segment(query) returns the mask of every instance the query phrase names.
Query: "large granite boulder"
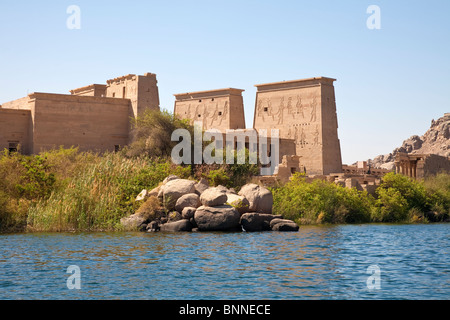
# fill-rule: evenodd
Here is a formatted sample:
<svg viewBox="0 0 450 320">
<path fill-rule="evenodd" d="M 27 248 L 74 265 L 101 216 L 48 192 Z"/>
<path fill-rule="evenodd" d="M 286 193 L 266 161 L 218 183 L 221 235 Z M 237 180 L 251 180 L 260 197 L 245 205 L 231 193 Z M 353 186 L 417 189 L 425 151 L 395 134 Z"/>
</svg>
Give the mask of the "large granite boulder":
<svg viewBox="0 0 450 320">
<path fill-rule="evenodd" d="M 147 196 L 149 197 L 153 196 L 157 197 L 159 193 L 159 191 L 161 187 L 159 186 L 156 187 L 152 189 L 152 190 L 148 192 Z"/>
<path fill-rule="evenodd" d="M 183 219 L 175 222 L 169 222 L 160 226 L 160 231 L 171 232 L 188 232 L 192 230 L 192 224 L 188 221 L 190 220 Z"/>
<path fill-rule="evenodd" d="M 169 181 L 165 184 L 161 186 L 160 191 L 160 195 L 162 192 L 162 197 L 164 206 L 169 210 L 173 210 L 179 198 L 186 194 L 195 193 L 195 182 L 191 180 L 183 179 L 175 179 Z"/>
<path fill-rule="evenodd" d="M 214 188 L 209 188 L 207 189 L 201 194 L 200 199 L 202 205 L 205 206 L 211 207 L 223 205 L 227 201 L 227 197 L 226 193 L 217 188 L 213 187 Z"/>
<path fill-rule="evenodd" d="M 273 199 L 273 194 L 266 188 L 262 186 L 255 184 L 245 184 L 241 189 L 238 194 L 245 197 L 249 202 L 249 212 L 256 212 L 272 214 Z"/>
<path fill-rule="evenodd" d="M 201 178 L 197 184 L 195 184 L 195 193 L 199 195 L 201 195 L 205 190 L 209 188 L 209 185 L 208 180 L 204 179 L 206 178 Z"/>
<path fill-rule="evenodd" d="M 227 198 L 226 203 L 232 206 L 237 209 L 240 214 L 243 214 L 249 211 L 250 202 L 243 196 L 238 195 L 233 193 L 226 193 Z"/>
<path fill-rule="evenodd" d="M 193 207 L 185 207 L 182 211 L 182 219 L 187 219 L 189 220 L 194 217 L 195 211 L 196 213 L 197 208 Z"/>
<path fill-rule="evenodd" d="M 167 216 L 168 222 L 173 222 L 178 221 L 182 219 L 182 214 L 177 211 L 173 211 L 169 213 L 168 214 Z"/>
<path fill-rule="evenodd" d="M 245 231 L 249 232 L 262 231 L 268 231 L 272 230 L 270 223 L 273 219 L 279 219 L 282 217 L 278 215 L 267 214 L 263 213 L 257 213 L 251 212 L 253 213 L 246 213 L 241 216 L 240 223 Z"/>
<path fill-rule="evenodd" d="M 162 184 L 164 185 L 168 182 L 173 180 L 180 179 L 178 176 L 174 175 L 170 175 L 168 176 L 163 180 Z"/>
<path fill-rule="evenodd" d="M 175 206 L 175 210 L 179 212 L 182 212 L 185 207 L 192 207 L 197 208 L 201 205 L 200 198 L 196 193 L 190 193 L 182 196 L 178 199 Z"/>
<path fill-rule="evenodd" d="M 139 231 L 146 228 L 148 220 L 144 215 L 139 214 L 135 213 L 135 214 L 125 217 L 120 220 L 120 222 L 125 231 Z"/>
<path fill-rule="evenodd" d="M 241 230 L 240 223 L 240 215 L 238 211 L 231 206 L 224 205 L 214 207 L 202 206 L 197 209 L 194 215 L 194 219 L 196 224 L 199 231 L 230 231 Z"/>
<path fill-rule="evenodd" d="M 230 190 L 226 188 L 226 187 L 222 185 L 217 185 L 219 186 L 213 187 L 218 191 L 219 191 L 223 193 L 227 193 L 231 191 Z"/>
<path fill-rule="evenodd" d="M 274 219 L 270 221 L 270 226 L 273 232 L 274 231 L 298 231 L 299 229 L 299 227 L 294 221 L 285 219 Z"/>
</svg>

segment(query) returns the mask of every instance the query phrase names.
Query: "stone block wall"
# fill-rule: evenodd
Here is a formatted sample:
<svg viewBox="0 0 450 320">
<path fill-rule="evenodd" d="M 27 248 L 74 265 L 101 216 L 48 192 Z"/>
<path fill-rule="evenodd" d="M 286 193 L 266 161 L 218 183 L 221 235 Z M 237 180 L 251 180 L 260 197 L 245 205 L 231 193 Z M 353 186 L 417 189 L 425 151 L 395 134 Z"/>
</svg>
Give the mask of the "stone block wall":
<svg viewBox="0 0 450 320">
<path fill-rule="evenodd" d="M 294 139 L 296 146 L 296 155 L 301 156 L 302 162 L 308 175 L 315 175 L 342 172 L 342 165 L 340 149 L 340 144 L 337 133 L 337 119 L 333 83 L 335 79 L 322 77 L 257 85 L 257 90 L 254 118 L 254 126 L 255 130 L 268 129 L 279 129 L 281 139 Z"/>
<path fill-rule="evenodd" d="M 31 113 L 33 121 L 33 147 L 30 153 L 38 153 L 42 151 L 62 146 L 66 147 L 79 146 L 81 151 L 91 150 L 100 152 L 113 151 L 119 146 L 123 146 L 128 143 L 129 123 L 129 99 L 112 99 L 89 96 L 76 96 L 42 93 L 34 93 L 30 95 L 31 107 Z"/>
</svg>

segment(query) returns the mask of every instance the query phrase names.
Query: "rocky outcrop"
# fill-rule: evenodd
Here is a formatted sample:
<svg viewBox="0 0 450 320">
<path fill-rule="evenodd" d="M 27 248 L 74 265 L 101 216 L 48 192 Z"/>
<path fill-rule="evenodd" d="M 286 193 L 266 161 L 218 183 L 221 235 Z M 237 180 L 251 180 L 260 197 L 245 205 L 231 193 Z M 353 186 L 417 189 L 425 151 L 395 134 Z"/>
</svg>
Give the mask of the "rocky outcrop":
<svg viewBox="0 0 450 320">
<path fill-rule="evenodd" d="M 160 226 L 160 231 L 171 232 L 188 232 L 192 230 L 192 225 L 189 220 L 183 219 L 175 222 L 171 222 L 164 224 Z"/>
<path fill-rule="evenodd" d="M 247 198 L 244 197 L 233 193 L 226 193 L 227 198 L 226 203 L 230 205 L 236 209 L 240 214 L 245 214 L 243 213 L 249 212 L 250 203 Z"/>
<path fill-rule="evenodd" d="M 195 193 L 195 182 L 191 180 L 183 179 L 174 179 L 169 181 L 160 188 L 160 193 L 162 193 L 163 202 L 164 206 L 169 210 L 173 210 L 179 198 L 186 194 Z"/>
<path fill-rule="evenodd" d="M 245 184 L 241 189 L 238 194 L 245 197 L 249 202 L 249 211 L 252 212 L 268 213 L 272 213 L 273 200 L 273 196 L 271 192 L 267 188 L 260 186 L 256 184 Z"/>
<path fill-rule="evenodd" d="M 146 217 L 136 213 L 128 217 L 122 218 L 120 221 L 125 231 L 132 231 L 145 230 L 147 226 L 146 224 L 147 220 L 147 218 Z"/>
<path fill-rule="evenodd" d="M 155 232 L 160 231 L 160 227 L 158 222 L 157 221 L 154 221 L 150 222 L 147 226 L 146 230 L 148 231 L 146 232 Z"/>
<path fill-rule="evenodd" d="M 432 120 L 430 128 L 427 131 L 423 136 L 413 135 L 409 139 L 405 140 L 401 146 L 395 149 L 391 153 L 384 155 L 380 155 L 371 160 L 371 164 L 376 168 L 393 169 L 395 154 L 401 152 L 415 154 L 434 154 L 446 157 L 450 157 L 450 113 L 446 113 L 445 115 L 437 120 Z"/>
<path fill-rule="evenodd" d="M 121 219 L 121 222 L 125 230 L 138 230 L 152 232 L 162 231 L 169 232 L 194 231 L 282 231 L 298 231 L 298 225 L 289 220 L 285 220 L 280 216 L 272 215 L 273 197 L 271 192 L 267 188 L 254 184 L 248 184 L 242 187 L 238 195 L 233 189 L 229 189 L 223 186 L 209 187 L 205 179 L 198 182 L 177 177 L 172 175 L 168 177 L 156 188 L 148 192 L 144 190 L 135 200 L 143 203 L 134 215 Z"/>
<path fill-rule="evenodd" d="M 199 182 L 196 184 L 195 185 L 195 193 L 199 195 L 201 195 L 205 190 L 209 188 L 209 184 L 207 180 L 205 178 L 201 178 Z"/>
<path fill-rule="evenodd" d="M 185 207 L 191 207 L 198 208 L 201 204 L 199 195 L 195 193 L 190 193 L 182 196 L 178 199 L 175 206 L 175 210 L 179 212 L 182 212 Z"/>
<path fill-rule="evenodd" d="M 182 219 L 187 219 L 189 220 L 194 217 L 195 211 L 196 213 L 197 208 L 191 207 L 185 207 L 182 211 Z"/>
<path fill-rule="evenodd" d="M 226 205 L 212 207 L 204 206 L 199 207 L 196 211 L 194 217 L 197 227 L 199 231 L 231 231 L 240 230 L 240 215 L 238 211 L 234 208 L 230 206 Z"/>
<path fill-rule="evenodd" d="M 276 215 L 261 213 L 244 213 L 240 219 L 240 223 L 245 231 L 250 232 L 263 231 L 267 231 L 271 230 L 270 222 L 274 219 L 279 219 L 283 217 Z"/>
<path fill-rule="evenodd" d="M 299 226 L 294 222 L 290 220 L 282 219 L 273 219 L 272 221 L 271 219 L 270 226 L 272 231 L 297 231 L 299 230 Z"/>
<path fill-rule="evenodd" d="M 202 205 L 205 206 L 211 207 L 223 205 L 227 200 L 226 192 L 222 192 L 219 188 L 208 188 L 201 194 L 200 199 Z"/>
</svg>

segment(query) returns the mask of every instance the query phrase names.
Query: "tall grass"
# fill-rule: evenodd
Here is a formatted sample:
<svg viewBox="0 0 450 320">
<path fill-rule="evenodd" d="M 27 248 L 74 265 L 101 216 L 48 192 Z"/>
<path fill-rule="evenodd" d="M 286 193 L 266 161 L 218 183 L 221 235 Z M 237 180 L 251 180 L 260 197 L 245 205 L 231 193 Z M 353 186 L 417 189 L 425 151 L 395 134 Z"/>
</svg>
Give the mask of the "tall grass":
<svg viewBox="0 0 450 320">
<path fill-rule="evenodd" d="M 41 200 L 34 206 L 30 208 L 27 224 L 29 230 L 38 231 L 59 231 L 68 230 L 99 231 L 120 229 L 119 221 L 122 217 L 132 214 L 138 208 L 134 199 L 139 192 L 145 188 L 149 189 L 154 187 L 170 173 L 175 173 L 185 177 L 189 175 L 190 168 L 174 167 L 167 161 L 152 160 L 147 158 L 126 158 L 119 154 L 106 154 L 89 164 L 70 181 L 66 188 L 55 190 L 48 199 Z"/>
<path fill-rule="evenodd" d="M 31 231 L 87 231 L 116 230 L 120 228 L 119 222 L 121 218 L 135 212 L 137 208 L 134 198 L 144 189 L 151 189 L 171 173 L 187 178 L 190 174 L 190 167 L 175 166 L 168 160 L 143 157 L 128 158 L 119 153 L 109 153 L 101 155 L 88 152 L 81 153 L 74 149 L 62 149 L 31 156 L 25 156 L 17 154 L 9 155 L 5 153 L 0 159 L 0 179 L 4 177 L 0 186 L 0 231 L 20 231 L 25 229 Z M 52 184 L 43 184 L 41 180 L 45 180 L 47 176 L 52 176 Z M 30 178 L 26 176 L 27 171 L 33 172 Z M 34 166 L 26 163 L 39 164 Z"/>
</svg>

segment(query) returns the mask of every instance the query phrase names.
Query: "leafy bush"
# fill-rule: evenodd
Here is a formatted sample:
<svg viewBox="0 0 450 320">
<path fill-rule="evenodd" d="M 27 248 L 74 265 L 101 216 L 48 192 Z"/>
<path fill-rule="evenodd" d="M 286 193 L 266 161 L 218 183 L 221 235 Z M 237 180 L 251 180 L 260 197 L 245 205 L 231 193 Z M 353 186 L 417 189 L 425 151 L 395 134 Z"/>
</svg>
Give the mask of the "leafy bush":
<svg viewBox="0 0 450 320">
<path fill-rule="evenodd" d="M 376 191 L 378 198 L 372 211 L 372 220 L 378 222 L 416 222 L 421 220 L 419 213 L 426 213 L 432 208 L 433 196 L 427 189 L 423 181 L 415 180 L 403 175 L 392 173 L 384 175 L 381 185 Z M 442 199 L 439 195 L 437 198 Z"/>
<path fill-rule="evenodd" d="M 241 150 L 244 163 L 238 164 L 239 153 L 235 151 L 233 155 L 233 164 L 226 164 L 226 156 L 224 151 L 223 164 L 203 164 L 194 166 L 194 177 L 198 179 L 202 177 L 206 178 L 212 186 L 222 185 L 229 188 L 233 188 L 237 191 L 244 185 L 250 181 L 253 177 L 259 174 L 259 164 L 249 164 L 249 153 L 248 149 Z"/>
<path fill-rule="evenodd" d="M 405 221 L 408 216 L 408 202 L 399 191 L 394 188 L 383 188 L 379 187 L 377 191 L 378 198 L 375 203 L 375 206 L 372 210 L 372 221 L 377 222 L 394 222 Z"/>
<path fill-rule="evenodd" d="M 188 120 L 182 120 L 167 111 L 151 110 L 147 110 L 143 115 L 136 118 L 132 123 L 132 143 L 122 149 L 122 153 L 130 157 L 144 156 L 157 158 L 162 157 L 166 158 L 170 157 L 174 146 L 179 143 L 171 140 L 172 133 L 177 129 L 187 129 L 193 138 L 193 127 L 190 125 Z"/>
<path fill-rule="evenodd" d="M 274 196 L 274 214 L 281 214 L 284 218 L 295 220 L 301 224 L 310 223 L 353 223 L 368 222 L 370 219 L 370 211 L 373 200 L 366 192 L 361 192 L 354 189 L 347 189 L 334 183 L 320 180 L 315 180 L 311 183 L 307 182 L 303 175 L 296 173 L 293 177 L 285 186 L 271 189 Z"/>
</svg>

